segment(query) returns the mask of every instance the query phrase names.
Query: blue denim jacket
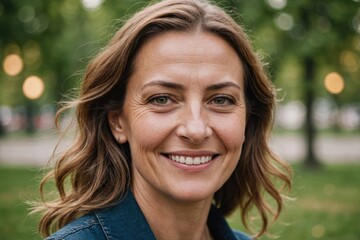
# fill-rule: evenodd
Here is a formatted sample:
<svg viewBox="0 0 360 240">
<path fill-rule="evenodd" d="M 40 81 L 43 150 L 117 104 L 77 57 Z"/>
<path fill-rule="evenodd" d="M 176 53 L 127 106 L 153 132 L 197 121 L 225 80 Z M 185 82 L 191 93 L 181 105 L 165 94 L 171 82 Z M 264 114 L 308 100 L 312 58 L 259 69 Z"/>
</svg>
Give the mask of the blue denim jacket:
<svg viewBox="0 0 360 240">
<path fill-rule="evenodd" d="M 102 240 L 157 240 L 156 239 L 152 231 L 138 205 L 131 191 L 128 191 L 125 197 L 120 202 L 113 206 L 105 209 L 94 211 L 70 223 L 58 231 L 47 238 L 47 240 L 92 240 L 90 239 Z M 207 223 L 214 239 L 229 240 L 248 240 L 251 239 L 241 232 L 232 230 L 215 206 L 212 206 L 208 218 Z"/>
</svg>

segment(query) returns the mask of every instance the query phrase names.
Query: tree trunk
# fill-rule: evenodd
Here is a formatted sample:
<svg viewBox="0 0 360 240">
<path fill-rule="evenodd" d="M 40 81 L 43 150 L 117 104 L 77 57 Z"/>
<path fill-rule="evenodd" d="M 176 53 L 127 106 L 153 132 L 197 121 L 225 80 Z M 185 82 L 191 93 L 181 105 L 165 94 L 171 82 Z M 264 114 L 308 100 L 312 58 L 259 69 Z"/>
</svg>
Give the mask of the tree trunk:
<svg viewBox="0 0 360 240">
<path fill-rule="evenodd" d="M 5 129 L 5 128 L 2 122 L 1 117 L 1 111 L 0 113 L 0 138 L 5 136 L 5 132 L 6 134 Z"/>
<path fill-rule="evenodd" d="M 315 66 L 315 62 L 313 58 L 309 57 L 305 57 L 304 62 L 304 75 L 305 85 L 304 89 L 305 91 L 304 98 L 306 110 L 305 132 L 306 146 L 306 151 L 305 166 L 309 168 L 316 168 L 320 166 L 320 164 L 317 158 L 315 151 L 315 147 L 314 147 L 316 135 L 316 129 L 314 125 L 313 119 L 313 106 L 315 94 L 314 95 L 314 90 Z"/>
<path fill-rule="evenodd" d="M 36 113 L 36 107 L 34 103 L 30 100 L 27 100 L 26 105 L 26 133 L 30 135 L 36 132 L 36 128 L 34 124 L 34 120 Z"/>
</svg>

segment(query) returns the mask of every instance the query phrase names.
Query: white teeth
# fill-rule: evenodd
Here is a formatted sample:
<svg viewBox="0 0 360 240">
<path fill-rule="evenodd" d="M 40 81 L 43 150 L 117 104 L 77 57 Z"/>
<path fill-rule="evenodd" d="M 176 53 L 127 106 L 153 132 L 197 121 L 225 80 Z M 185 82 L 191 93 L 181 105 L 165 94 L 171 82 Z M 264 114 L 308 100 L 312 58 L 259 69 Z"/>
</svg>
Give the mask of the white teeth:
<svg viewBox="0 0 360 240">
<path fill-rule="evenodd" d="M 212 156 L 208 156 L 194 157 L 185 156 L 173 155 L 169 155 L 169 158 L 173 161 L 184 164 L 189 165 L 197 165 L 206 163 L 212 160 Z"/>
<path fill-rule="evenodd" d="M 189 157 L 186 157 L 186 164 L 188 165 L 192 165 L 193 163 L 193 158 Z"/>
<path fill-rule="evenodd" d="M 200 164 L 200 157 L 195 157 L 193 163 L 193 164 L 197 165 Z"/>
</svg>

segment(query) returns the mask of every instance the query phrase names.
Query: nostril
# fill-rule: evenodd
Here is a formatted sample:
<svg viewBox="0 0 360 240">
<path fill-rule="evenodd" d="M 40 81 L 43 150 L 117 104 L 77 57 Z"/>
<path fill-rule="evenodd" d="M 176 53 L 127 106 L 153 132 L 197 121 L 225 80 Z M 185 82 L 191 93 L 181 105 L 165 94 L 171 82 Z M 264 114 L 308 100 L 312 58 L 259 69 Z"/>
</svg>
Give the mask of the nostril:
<svg viewBox="0 0 360 240">
<path fill-rule="evenodd" d="M 212 131 L 208 124 L 207 118 L 205 114 L 202 110 L 200 104 L 196 104 L 192 105 L 188 107 L 190 108 L 186 108 L 186 111 L 182 112 L 180 119 L 180 124 L 178 125 L 177 132 L 178 137 L 179 137 L 185 141 L 192 143 L 199 143 L 207 139 L 212 133 Z"/>
<path fill-rule="evenodd" d="M 177 135 L 182 139 L 192 143 L 197 143 L 202 142 L 210 137 L 212 133 L 212 130 L 208 127 L 197 127 L 197 128 L 193 126 L 194 127 L 188 128 L 190 127 L 184 127 L 180 128 L 177 132 L 178 133 Z"/>
</svg>

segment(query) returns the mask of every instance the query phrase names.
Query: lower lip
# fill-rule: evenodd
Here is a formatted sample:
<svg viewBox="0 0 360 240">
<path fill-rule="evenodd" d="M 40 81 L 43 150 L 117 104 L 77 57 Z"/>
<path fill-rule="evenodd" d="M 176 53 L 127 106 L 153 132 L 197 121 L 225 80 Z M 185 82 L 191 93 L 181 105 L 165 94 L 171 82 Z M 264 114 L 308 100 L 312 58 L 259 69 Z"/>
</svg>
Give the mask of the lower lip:
<svg viewBox="0 0 360 240">
<path fill-rule="evenodd" d="M 172 160 L 165 156 L 164 156 L 172 165 L 187 172 L 200 172 L 205 170 L 209 168 L 216 159 L 218 157 L 214 157 L 213 159 L 206 163 L 194 165 L 189 165 L 177 162 Z"/>
</svg>

